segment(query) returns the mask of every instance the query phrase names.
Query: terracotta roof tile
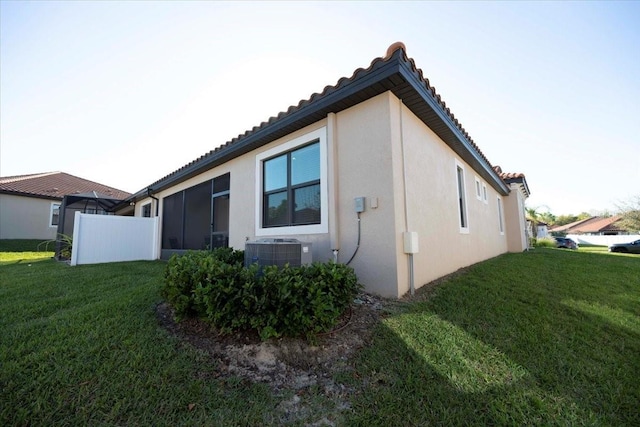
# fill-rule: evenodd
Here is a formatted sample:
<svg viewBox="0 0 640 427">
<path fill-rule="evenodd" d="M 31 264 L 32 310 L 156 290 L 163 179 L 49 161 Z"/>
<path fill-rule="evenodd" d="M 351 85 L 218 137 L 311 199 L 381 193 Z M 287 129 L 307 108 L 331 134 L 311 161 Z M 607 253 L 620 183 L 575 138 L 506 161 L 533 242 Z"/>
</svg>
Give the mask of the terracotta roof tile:
<svg viewBox="0 0 640 427">
<path fill-rule="evenodd" d="M 94 191 L 106 195 L 111 196 L 115 199 L 124 199 L 130 196 L 130 193 L 108 186 L 78 177 L 62 172 L 48 172 L 44 173 L 4 177 L 0 177 L 0 193 L 3 193 L 55 199 L 61 199 L 66 195 L 84 193 Z"/>
<path fill-rule="evenodd" d="M 606 217 L 607 218 L 595 216 L 558 227 L 554 227 L 551 231 L 558 232 L 564 232 L 568 234 L 600 233 L 610 231 L 626 231 L 614 224 L 622 218 L 620 216 Z"/>
</svg>

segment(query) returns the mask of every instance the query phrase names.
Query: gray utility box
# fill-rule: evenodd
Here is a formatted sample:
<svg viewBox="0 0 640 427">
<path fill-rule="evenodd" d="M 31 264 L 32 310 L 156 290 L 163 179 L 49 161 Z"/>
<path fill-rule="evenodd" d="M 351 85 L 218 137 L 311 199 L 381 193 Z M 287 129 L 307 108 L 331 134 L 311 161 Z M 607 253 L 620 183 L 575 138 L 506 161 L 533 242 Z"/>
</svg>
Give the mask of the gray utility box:
<svg viewBox="0 0 640 427">
<path fill-rule="evenodd" d="M 261 266 L 275 265 L 282 267 L 287 263 L 292 267 L 297 267 L 312 263 L 312 244 L 298 241 L 297 239 L 279 239 L 269 238 L 245 243 L 245 267 L 257 262 Z"/>
</svg>

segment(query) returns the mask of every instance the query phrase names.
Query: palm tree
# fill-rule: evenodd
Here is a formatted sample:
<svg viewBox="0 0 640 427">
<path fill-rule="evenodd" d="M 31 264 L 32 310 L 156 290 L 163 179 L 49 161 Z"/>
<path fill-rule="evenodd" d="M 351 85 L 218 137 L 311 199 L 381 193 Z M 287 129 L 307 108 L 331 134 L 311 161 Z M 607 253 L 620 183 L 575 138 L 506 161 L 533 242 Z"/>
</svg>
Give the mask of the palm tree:
<svg viewBox="0 0 640 427">
<path fill-rule="evenodd" d="M 532 237 L 537 240 L 537 227 L 539 222 L 539 218 L 540 214 L 537 211 L 538 208 L 526 208 L 525 207 L 527 220 L 531 222 L 532 228 Z"/>
</svg>

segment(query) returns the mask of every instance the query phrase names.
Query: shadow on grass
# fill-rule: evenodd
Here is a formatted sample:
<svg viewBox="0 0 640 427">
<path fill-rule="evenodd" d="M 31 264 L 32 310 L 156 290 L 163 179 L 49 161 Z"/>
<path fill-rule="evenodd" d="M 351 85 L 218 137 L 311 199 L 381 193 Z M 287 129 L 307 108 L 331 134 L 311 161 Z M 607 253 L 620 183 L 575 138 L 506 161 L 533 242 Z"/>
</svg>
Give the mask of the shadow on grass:
<svg viewBox="0 0 640 427">
<path fill-rule="evenodd" d="M 364 352 L 358 363 L 357 371 L 364 385 L 354 405 L 353 425 L 540 425 L 559 424 L 640 425 L 640 389 L 637 384 L 640 372 L 640 291 L 638 269 L 630 266 L 629 259 L 611 257 L 595 263 L 590 254 L 542 252 L 532 255 L 503 256 L 471 268 L 468 273 L 440 286 L 429 300 L 408 305 L 400 312 L 385 319 L 377 332 L 375 343 Z M 614 280 L 610 276 L 614 270 L 619 272 Z"/>
</svg>

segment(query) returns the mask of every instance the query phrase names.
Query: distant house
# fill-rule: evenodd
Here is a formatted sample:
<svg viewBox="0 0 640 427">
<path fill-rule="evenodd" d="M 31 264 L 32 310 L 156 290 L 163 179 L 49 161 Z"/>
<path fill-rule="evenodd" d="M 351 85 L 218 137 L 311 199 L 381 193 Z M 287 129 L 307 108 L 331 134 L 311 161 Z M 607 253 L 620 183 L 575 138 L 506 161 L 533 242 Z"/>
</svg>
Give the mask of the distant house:
<svg viewBox="0 0 640 427">
<path fill-rule="evenodd" d="M 526 249 L 525 200 L 530 194 L 524 174 L 504 173 L 487 159 L 406 52 L 402 42 L 390 46 L 385 57 L 375 58 L 366 69 L 362 68 L 294 106 L 144 188 L 123 203 L 123 209 L 134 203 L 136 216 L 159 215 L 161 230 L 158 252 L 165 259 L 172 254 L 208 246 L 230 246 L 244 250 L 245 242 L 263 238 L 294 238 L 311 243 L 314 261 L 350 262 L 367 291 L 394 298 L 458 269 L 509 251 L 520 252 Z"/>
<path fill-rule="evenodd" d="M 568 224 L 551 228 L 550 233 L 557 234 L 592 235 L 622 235 L 629 234 L 629 231 L 620 226 L 618 223 L 621 219 L 621 216 L 603 217 L 595 216 Z"/>
<path fill-rule="evenodd" d="M 5 177 L 0 177 L 0 239 L 36 239 L 47 240 L 55 238 L 60 217 L 60 208 L 64 196 L 92 192 L 106 194 L 118 199 L 124 199 L 130 196 L 130 193 L 62 172 L 48 172 L 35 174 Z"/>
</svg>

